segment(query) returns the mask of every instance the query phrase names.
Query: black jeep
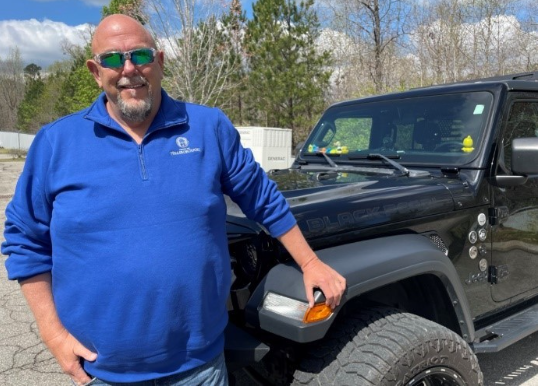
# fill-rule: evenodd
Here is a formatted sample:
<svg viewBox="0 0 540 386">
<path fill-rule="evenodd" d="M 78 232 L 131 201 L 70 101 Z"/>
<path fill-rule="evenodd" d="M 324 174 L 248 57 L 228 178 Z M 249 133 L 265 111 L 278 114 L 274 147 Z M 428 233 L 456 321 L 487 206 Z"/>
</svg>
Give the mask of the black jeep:
<svg viewBox="0 0 540 386">
<path fill-rule="evenodd" d="M 344 102 L 329 107 L 308 137 L 290 169 L 268 172 L 288 200 L 301 230 L 320 258 L 347 278 L 347 290 L 341 305 L 328 315 L 320 310 L 308 314 L 301 272 L 281 246 L 258 225 L 245 219 L 232 203 L 229 208 L 228 227 L 233 279 L 226 353 L 230 370 L 246 366 L 259 383 L 323 385 L 482 385 L 483 378 L 475 353 L 496 352 L 537 330 L 538 192 L 538 131 L 537 72 L 437 86 Z M 316 292 L 316 300 L 324 301 L 323 293 Z"/>
</svg>

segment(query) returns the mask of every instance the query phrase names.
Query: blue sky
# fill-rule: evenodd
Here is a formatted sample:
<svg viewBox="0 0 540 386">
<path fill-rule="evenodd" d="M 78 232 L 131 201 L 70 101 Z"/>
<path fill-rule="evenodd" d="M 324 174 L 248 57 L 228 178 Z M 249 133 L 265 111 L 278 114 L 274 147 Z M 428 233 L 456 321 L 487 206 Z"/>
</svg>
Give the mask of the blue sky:
<svg viewBox="0 0 540 386">
<path fill-rule="evenodd" d="M 40 21 L 46 19 L 58 22 L 62 22 L 70 26 L 76 26 L 86 23 L 97 24 L 101 17 L 101 8 L 109 4 L 111 0 L 4 0 L 0 12 L 0 20 L 25 20 L 34 18 Z M 243 0 L 242 3 L 246 11 L 250 12 L 252 0 Z"/>
<path fill-rule="evenodd" d="M 2 5 L 0 9 L 0 60 L 7 58 L 14 49 L 18 49 L 25 65 L 33 63 L 45 68 L 54 62 L 69 59 L 62 52 L 62 43 L 68 42 L 82 46 L 88 38 L 89 26 L 100 22 L 102 7 L 109 4 L 111 0 L 2 0 Z M 242 5 L 247 12 L 251 14 L 253 0 L 242 0 Z"/>
<path fill-rule="evenodd" d="M 3 2 L 0 14 L 1 20 L 25 20 L 34 18 L 40 21 L 46 19 L 58 22 L 62 22 L 70 26 L 75 26 L 87 23 L 95 24 L 99 22 L 101 15 L 101 10 L 104 5 L 108 5 L 111 0 L 7 0 Z"/>
</svg>

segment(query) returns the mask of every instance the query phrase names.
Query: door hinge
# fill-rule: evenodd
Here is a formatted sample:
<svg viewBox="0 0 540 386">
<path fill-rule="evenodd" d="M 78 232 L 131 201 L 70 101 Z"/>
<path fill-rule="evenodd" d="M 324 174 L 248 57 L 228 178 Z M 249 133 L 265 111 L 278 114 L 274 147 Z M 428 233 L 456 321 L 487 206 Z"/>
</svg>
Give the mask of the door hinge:
<svg viewBox="0 0 540 386">
<path fill-rule="evenodd" d="M 501 223 L 501 222 L 509 217 L 509 210 L 507 206 L 498 206 L 500 207 L 498 207 L 488 208 L 489 224 L 493 226 L 498 225 Z"/>
<path fill-rule="evenodd" d="M 489 271 L 489 275 L 488 280 L 491 284 L 497 284 L 509 276 L 509 272 L 508 267 L 507 265 L 501 265 L 497 266 L 489 266 L 488 271 Z"/>
</svg>

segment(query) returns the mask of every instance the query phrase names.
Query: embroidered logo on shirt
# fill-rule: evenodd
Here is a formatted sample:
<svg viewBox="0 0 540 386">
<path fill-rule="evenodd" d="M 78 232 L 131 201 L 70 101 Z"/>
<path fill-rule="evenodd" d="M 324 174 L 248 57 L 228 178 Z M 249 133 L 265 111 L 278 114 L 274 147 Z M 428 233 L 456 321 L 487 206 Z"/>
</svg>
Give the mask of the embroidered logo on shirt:
<svg viewBox="0 0 540 386">
<path fill-rule="evenodd" d="M 177 137 L 175 141 L 176 145 L 178 146 L 179 150 L 175 151 L 170 151 L 170 155 L 173 156 L 187 154 L 195 152 L 199 152 L 202 150 L 199 148 L 190 148 L 188 139 L 184 137 Z"/>
<path fill-rule="evenodd" d="M 175 142 L 176 142 L 177 146 L 181 149 L 186 148 L 188 148 L 189 144 L 189 141 L 184 137 L 178 137 Z"/>
</svg>

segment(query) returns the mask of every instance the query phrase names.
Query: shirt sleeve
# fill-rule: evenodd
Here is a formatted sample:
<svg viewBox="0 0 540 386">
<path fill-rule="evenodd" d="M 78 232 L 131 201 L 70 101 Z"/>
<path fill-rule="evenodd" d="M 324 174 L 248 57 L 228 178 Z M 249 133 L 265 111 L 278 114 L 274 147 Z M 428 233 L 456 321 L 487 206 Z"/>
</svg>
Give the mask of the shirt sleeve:
<svg viewBox="0 0 540 386">
<path fill-rule="evenodd" d="M 270 233 L 274 237 L 279 237 L 292 228 L 297 223 L 291 212 L 287 201 L 279 191 L 274 181 L 270 180 L 264 171 L 255 160 L 250 149 L 246 149 L 241 145 L 239 133 L 225 115 L 219 110 L 217 133 L 220 142 L 222 163 L 221 181 L 224 193 L 228 195 L 242 210 L 247 217 L 262 224 Z"/>
<path fill-rule="evenodd" d="M 8 272 L 8 278 L 12 280 L 23 280 L 41 273 L 47 272 L 52 269 L 52 252 L 49 229 L 52 210 L 52 206 L 48 201 L 45 187 L 52 150 L 43 128 L 35 137 L 28 154 L 23 171 L 17 183 L 14 195 L 6 210 L 6 220 L 4 234 L 5 241 L 1 246 L 1 253 L 8 256 L 5 264 Z"/>
</svg>

